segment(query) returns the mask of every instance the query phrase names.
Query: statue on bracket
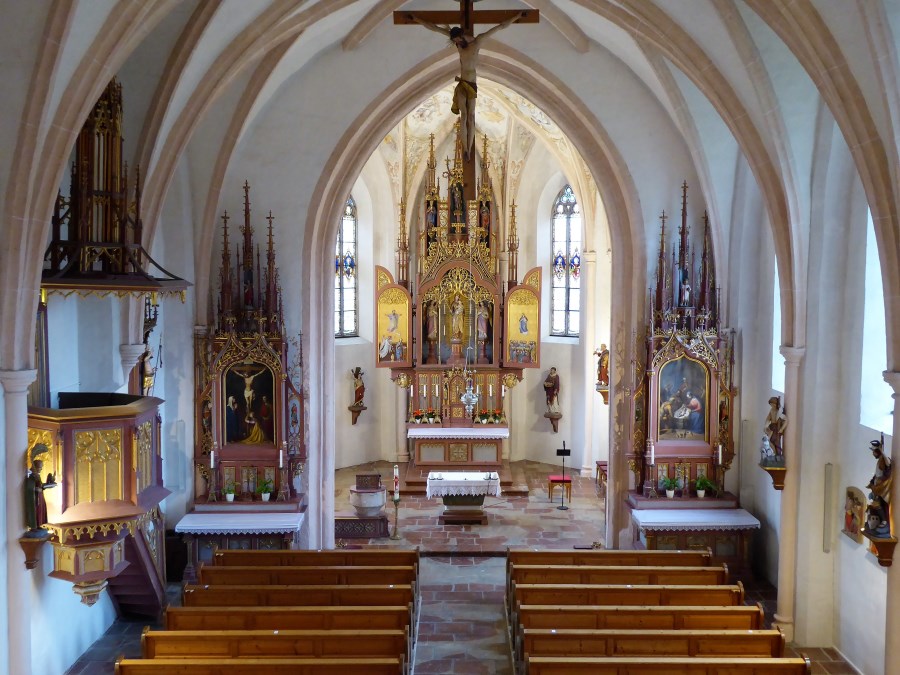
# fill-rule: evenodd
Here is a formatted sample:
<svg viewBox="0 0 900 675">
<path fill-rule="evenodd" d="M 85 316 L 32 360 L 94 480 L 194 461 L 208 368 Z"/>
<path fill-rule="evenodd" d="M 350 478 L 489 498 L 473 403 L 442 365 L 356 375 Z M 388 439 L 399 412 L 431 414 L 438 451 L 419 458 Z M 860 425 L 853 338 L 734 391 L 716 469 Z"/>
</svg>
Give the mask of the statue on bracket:
<svg viewBox="0 0 900 675">
<path fill-rule="evenodd" d="M 364 374 L 360 366 L 353 368 L 350 372 L 354 380 L 354 403 L 347 408 L 352 414 L 352 424 L 355 425 L 359 415 L 362 411 L 368 409 L 364 404 L 365 385 L 362 377 Z"/>
<path fill-rule="evenodd" d="M 764 433 L 761 439 L 760 454 L 760 467 L 768 473 L 773 481 L 773 487 L 777 490 L 784 490 L 784 482 L 787 469 L 783 443 L 783 438 L 788 422 L 785 410 L 781 405 L 781 398 L 773 395 L 768 401 L 770 408 L 764 424 Z"/>
<path fill-rule="evenodd" d="M 547 412 L 543 415 L 550 420 L 553 427 L 554 432 L 558 432 L 558 422 L 562 417 L 559 401 L 560 384 L 560 380 L 556 367 L 551 367 L 548 375 L 543 384 L 545 392 L 547 407 Z"/>
<path fill-rule="evenodd" d="M 46 502 L 43 494 L 44 490 L 56 487 L 53 475 L 48 474 L 46 483 L 42 481 L 40 476 L 43 466 L 43 460 L 35 458 L 41 454 L 50 452 L 45 444 L 36 444 L 32 451 L 33 460 L 25 481 L 25 515 L 28 531 L 25 536 L 31 538 L 48 538 L 49 534 L 42 526 L 47 523 L 47 511 Z"/>
<path fill-rule="evenodd" d="M 604 404 L 608 404 L 609 384 L 609 351 L 606 344 L 601 344 L 599 348 L 595 350 L 594 355 L 598 357 L 598 364 L 596 390 L 602 395 Z"/>
<path fill-rule="evenodd" d="M 889 511 L 890 507 L 890 496 L 892 481 L 892 462 L 884 453 L 883 440 L 875 440 L 870 443 L 870 449 L 876 460 L 876 471 L 866 487 L 870 490 L 868 497 L 869 503 L 867 508 L 866 533 L 875 538 L 891 538 Z"/>
</svg>

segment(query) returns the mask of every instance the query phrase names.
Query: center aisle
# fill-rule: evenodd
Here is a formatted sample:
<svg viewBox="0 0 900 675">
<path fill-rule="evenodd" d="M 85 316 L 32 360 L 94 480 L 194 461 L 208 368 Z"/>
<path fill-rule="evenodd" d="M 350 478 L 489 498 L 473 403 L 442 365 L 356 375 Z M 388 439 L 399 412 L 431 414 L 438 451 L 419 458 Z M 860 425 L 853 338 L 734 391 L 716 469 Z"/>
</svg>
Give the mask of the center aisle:
<svg viewBox="0 0 900 675">
<path fill-rule="evenodd" d="M 442 556 L 420 558 L 420 614 L 417 635 L 415 662 L 415 675 L 430 673 L 466 675 L 512 675 L 513 668 L 508 640 L 504 603 L 506 561 L 504 557 Z"/>
</svg>

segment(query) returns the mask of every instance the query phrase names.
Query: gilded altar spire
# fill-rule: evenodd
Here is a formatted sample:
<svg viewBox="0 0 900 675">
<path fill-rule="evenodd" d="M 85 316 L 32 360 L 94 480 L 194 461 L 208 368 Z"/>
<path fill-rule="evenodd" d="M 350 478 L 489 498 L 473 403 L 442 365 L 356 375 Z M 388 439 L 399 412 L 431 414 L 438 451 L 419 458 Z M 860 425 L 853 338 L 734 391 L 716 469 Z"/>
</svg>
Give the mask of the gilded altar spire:
<svg viewBox="0 0 900 675">
<path fill-rule="evenodd" d="M 406 208 L 405 201 L 400 201 L 399 208 L 399 232 L 397 242 L 397 271 L 398 283 L 406 288 L 409 288 L 409 246 L 406 223 Z"/>
<path fill-rule="evenodd" d="M 429 154 L 427 162 L 425 174 L 426 182 L 425 191 L 426 201 L 439 200 L 439 182 L 437 178 L 437 164 L 435 154 L 434 142 L 435 138 L 434 134 L 430 134 L 430 141 Z"/>
<path fill-rule="evenodd" d="M 508 287 L 514 287 L 517 283 L 517 259 L 519 244 L 519 238 L 517 234 L 516 209 L 515 201 L 513 201 L 510 207 L 510 225 L 509 234 L 507 239 L 508 261 Z"/>
<path fill-rule="evenodd" d="M 492 186 L 492 182 L 488 171 L 490 164 L 488 157 L 488 139 L 486 133 L 483 137 L 483 144 L 481 156 L 480 175 L 478 195 L 479 201 L 486 202 L 491 202 Z"/>
</svg>

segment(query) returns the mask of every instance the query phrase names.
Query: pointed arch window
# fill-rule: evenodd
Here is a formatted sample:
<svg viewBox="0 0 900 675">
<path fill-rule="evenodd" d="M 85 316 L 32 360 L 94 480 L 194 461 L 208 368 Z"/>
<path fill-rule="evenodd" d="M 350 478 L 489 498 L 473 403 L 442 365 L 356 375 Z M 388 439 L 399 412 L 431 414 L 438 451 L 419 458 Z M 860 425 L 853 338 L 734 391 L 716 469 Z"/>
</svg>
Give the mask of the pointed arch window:
<svg viewBox="0 0 900 675">
<path fill-rule="evenodd" d="M 582 216 L 579 205 L 570 185 L 566 185 L 556 198 L 553 206 L 551 231 L 552 243 L 551 308 L 551 336 L 578 337 L 580 328 L 580 275 L 582 243 L 581 239 L 582 225 Z"/>
<path fill-rule="evenodd" d="M 336 242 L 334 268 L 335 278 L 334 285 L 335 337 L 351 337 L 358 336 L 358 305 L 357 242 L 357 212 L 355 203 L 351 195 L 347 200 L 341 220 Z"/>
</svg>

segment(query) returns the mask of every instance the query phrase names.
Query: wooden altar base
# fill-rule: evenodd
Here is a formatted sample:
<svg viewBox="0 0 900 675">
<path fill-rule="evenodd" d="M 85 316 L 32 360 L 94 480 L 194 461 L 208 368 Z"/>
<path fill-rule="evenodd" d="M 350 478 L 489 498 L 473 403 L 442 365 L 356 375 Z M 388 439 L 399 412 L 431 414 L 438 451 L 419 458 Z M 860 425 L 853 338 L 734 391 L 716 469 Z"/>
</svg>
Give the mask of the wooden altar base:
<svg viewBox="0 0 900 675">
<path fill-rule="evenodd" d="M 736 496 L 730 493 L 726 492 L 716 497 L 705 496 L 702 500 L 693 495 L 689 496 L 682 496 L 682 491 L 676 491 L 676 496 L 668 499 L 661 489 L 659 498 L 650 498 L 634 492 L 629 492 L 626 500 L 628 505 L 631 509 L 733 509 L 738 507 L 738 500 Z"/>
<path fill-rule="evenodd" d="M 483 510 L 473 509 L 471 510 L 459 510 L 448 512 L 443 512 L 439 517 L 439 523 L 442 525 L 485 525 L 489 522 L 487 515 Z"/>
<path fill-rule="evenodd" d="M 377 516 L 367 517 L 361 517 L 349 512 L 335 513 L 335 539 L 364 539 L 387 538 L 389 534 L 388 516 L 383 513 Z"/>
<path fill-rule="evenodd" d="M 400 489 L 402 495 L 416 495 L 425 496 L 426 490 L 427 477 L 430 471 L 451 471 L 455 470 L 466 471 L 498 472 L 500 478 L 501 492 L 505 496 L 527 497 L 529 493 L 528 484 L 524 471 L 520 464 L 511 469 L 509 460 L 503 460 L 501 466 L 482 466 L 473 464 L 457 467 L 448 466 L 437 469 L 433 467 L 419 467 L 411 460 L 405 467 L 401 465 L 400 475 L 401 481 Z"/>
</svg>

